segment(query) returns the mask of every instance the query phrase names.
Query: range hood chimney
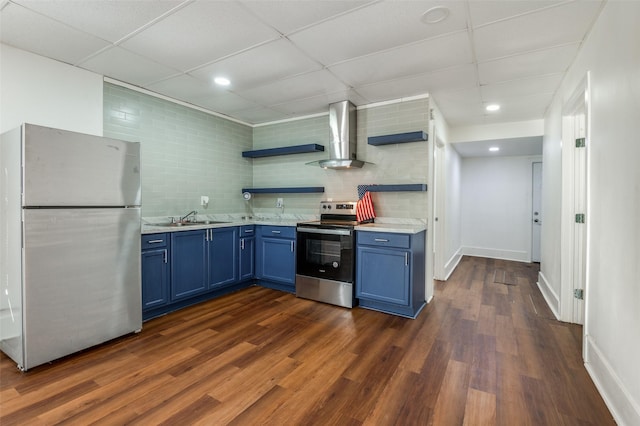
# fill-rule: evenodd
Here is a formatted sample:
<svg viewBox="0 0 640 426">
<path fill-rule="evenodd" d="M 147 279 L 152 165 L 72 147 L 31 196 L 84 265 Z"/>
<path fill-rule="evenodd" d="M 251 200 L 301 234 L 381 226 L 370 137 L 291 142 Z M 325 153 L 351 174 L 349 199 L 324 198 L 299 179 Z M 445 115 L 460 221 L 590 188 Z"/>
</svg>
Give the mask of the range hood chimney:
<svg viewBox="0 0 640 426">
<path fill-rule="evenodd" d="M 331 137 L 329 149 L 329 159 L 317 162 L 322 168 L 338 169 L 361 168 L 366 162 L 356 159 L 356 151 L 357 143 L 356 139 L 357 129 L 357 115 L 356 108 L 350 101 L 346 100 L 340 102 L 329 104 L 329 120 Z"/>
</svg>

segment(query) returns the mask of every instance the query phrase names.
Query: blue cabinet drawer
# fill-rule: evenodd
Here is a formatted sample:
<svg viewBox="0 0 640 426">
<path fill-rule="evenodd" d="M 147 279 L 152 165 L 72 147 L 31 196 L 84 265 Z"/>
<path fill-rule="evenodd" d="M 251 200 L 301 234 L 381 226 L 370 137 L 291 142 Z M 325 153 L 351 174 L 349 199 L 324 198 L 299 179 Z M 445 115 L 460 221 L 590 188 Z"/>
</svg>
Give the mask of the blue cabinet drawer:
<svg viewBox="0 0 640 426">
<path fill-rule="evenodd" d="M 240 226 L 240 232 L 239 236 L 240 238 L 251 237 L 255 236 L 256 232 L 255 231 L 255 225 L 242 225 L 244 226 Z"/>
<path fill-rule="evenodd" d="M 158 234 L 146 234 L 142 235 L 141 244 L 141 249 L 143 250 L 156 248 L 167 247 L 168 235 L 167 233 L 160 233 Z"/>
<path fill-rule="evenodd" d="M 407 234 L 393 233 L 371 232 L 367 231 L 359 231 L 357 234 L 357 241 L 358 245 L 369 245 L 374 246 L 385 247 L 410 248 L 410 235 Z"/>
<path fill-rule="evenodd" d="M 264 225 L 260 227 L 260 235 L 267 237 L 288 238 L 295 238 L 295 231 L 296 233 L 295 227 L 291 226 L 276 226 Z"/>
</svg>

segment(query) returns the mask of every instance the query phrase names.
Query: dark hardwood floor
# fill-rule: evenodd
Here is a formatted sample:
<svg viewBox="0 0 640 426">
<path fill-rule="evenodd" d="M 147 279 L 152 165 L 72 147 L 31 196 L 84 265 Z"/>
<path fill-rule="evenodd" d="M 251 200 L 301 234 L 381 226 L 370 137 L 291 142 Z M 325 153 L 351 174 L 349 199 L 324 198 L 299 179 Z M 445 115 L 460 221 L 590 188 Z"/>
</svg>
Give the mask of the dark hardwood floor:
<svg viewBox="0 0 640 426">
<path fill-rule="evenodd" d="M 581 327 L 554 320 L 535 285 L 537 265 L 466 257 L 448 281 L 437 283 L 435 297 L 415 321 L 359 308 L 349 310 L 307 300 L 273 290 L 255 287 L 147 322 L 142 331 L 21 374 L 4 354 L 0 358 L 0 423 L 4 425 L 56 424 L 283 425 L 606 425 L 615 423 L 583 366 L 581 356 Z"/>
</svg>

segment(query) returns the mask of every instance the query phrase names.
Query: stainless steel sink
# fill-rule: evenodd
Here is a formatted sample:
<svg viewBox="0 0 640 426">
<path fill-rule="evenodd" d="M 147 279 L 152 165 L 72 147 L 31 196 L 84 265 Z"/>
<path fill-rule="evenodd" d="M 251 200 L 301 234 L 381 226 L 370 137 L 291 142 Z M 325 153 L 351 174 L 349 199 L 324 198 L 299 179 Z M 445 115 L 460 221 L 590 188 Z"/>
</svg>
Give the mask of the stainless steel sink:
<svg viewBox="0 0 640 426">
<path fill-rule="evenodd" d="M 207 220 L 203 221 L 189 222 L 189 224 L 199 225 L 210 224 L 220 224 L 229 223 L 231 222 L 221 221 L 208 221 Z"/>
</svg>

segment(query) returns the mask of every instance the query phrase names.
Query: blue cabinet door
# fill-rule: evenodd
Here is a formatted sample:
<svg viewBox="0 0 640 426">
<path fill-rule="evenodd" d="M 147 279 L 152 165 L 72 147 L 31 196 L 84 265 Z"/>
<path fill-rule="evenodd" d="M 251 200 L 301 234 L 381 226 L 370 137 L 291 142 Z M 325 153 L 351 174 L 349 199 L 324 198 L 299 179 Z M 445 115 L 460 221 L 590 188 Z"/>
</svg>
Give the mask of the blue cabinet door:
<svg viewBox="0 0 640 426">
<path fill-rule="evenodd" d="M 289 284 L 295 284 L 295 255 L 294 240 L 283 238 L 259 237 L 256 249 L 256 257 L 257 259 L 256 272 L 257 277 L 261 279 L 279 282 Z"/>
<path fill-rule="evenodd" d="M 168 252 L 165 247 L 160 249 L 146 250 L 141 253 L 141 275 L 142 307 L 143 310 L 165 305 L 168 301 L 169 291 L 169 284 L 168 280 L 169 276 Z"/>
<path fill-rule="evenodd" d="M 208 275 L 209 279 L 209 288 L 215 288 L 231 284 L 238 282 L 238 227 L 229 227 L 209 230 L 208 255 L 208 259 L 209 271 Z"/>
<path fill-rule="evenodd" d="M 242 281 L 253 279 L 255 275 L 255 238 L 251 237 L 251 238 L 240 238 L 239 257 L 239 279 Z"/>
<path fill-rule="evenodd" d="M 360 298 L 408 306 L 410 302 L 410 269 L 409 264 L 410 252 L 403 250 L 374 248 L 376 247 L 359 246 L 357 252 L 356 295 Z"/>
<path fill-rule="evenodd" d="M 171 300 L 180 300 L 203 292 L 207 290 L 207 243 L 205 230 L 195 230 L 191 231 L 183 231 L 171 233 Z"/>
</svg>

